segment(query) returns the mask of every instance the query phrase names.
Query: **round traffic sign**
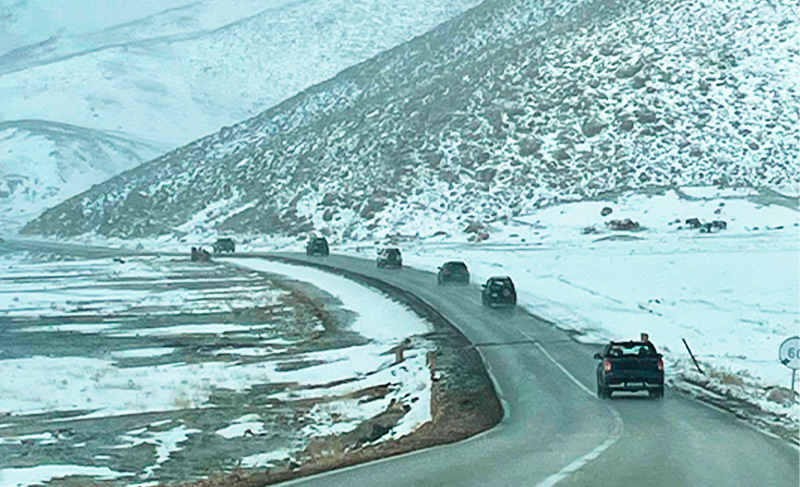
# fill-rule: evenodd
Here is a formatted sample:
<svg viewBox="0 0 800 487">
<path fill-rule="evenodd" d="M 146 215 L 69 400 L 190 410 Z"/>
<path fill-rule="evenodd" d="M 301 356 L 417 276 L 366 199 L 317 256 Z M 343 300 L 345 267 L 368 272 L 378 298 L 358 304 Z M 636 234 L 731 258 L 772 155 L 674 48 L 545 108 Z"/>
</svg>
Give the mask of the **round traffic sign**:
<svg viewBox="0 0 800 487">
<path fill-rule="evenodd" d="M 800 337 L 796 336 L 787 339 L 779 346 L 779 359 L 782 364 L 792 369 L 800 369 Z"/>
</svg>

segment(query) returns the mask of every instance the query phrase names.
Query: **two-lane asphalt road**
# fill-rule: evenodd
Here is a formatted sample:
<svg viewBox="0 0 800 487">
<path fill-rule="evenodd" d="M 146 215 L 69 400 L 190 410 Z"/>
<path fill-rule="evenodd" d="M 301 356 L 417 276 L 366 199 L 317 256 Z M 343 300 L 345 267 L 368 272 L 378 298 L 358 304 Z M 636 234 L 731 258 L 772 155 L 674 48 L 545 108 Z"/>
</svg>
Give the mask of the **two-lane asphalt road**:
<svg viewBox="0 0 800 487">
<path fill-rule="evenodd" d="M 497 310 L 482 308 L 478 285 L 467 287 L 437 286 L 434 274 L 412 269 L 377 269 L 373 261 L 335 255 L 324 258 L 310 258 L 296 254 L 237 254 L 237 257 L 286 257 L 309 264 L 341 269 L 380 280 L 418 296 L 438 310 L 477 345 L 496 384 L 507 414 L 498 426 L 478 436 L 455 444 L 438 447 L 285 483 L 307 486 L 341 486 L 368 485 L 373 487 L 446 486 L 590 486 L 629 485 L 655 487 L 703 486 L 748 487 L 797 487 L 800 482 L 798 450 L 784 442 L 761 433 L 732 417 L 668 389 L 663 401 L 627 397 L 600 401 L 594 395 L 596 362 L 592 357 L 598 347 L 579 344 L 561 331 L 521 309 Z M 78 253 L 87 257 L 133 253 L 121 250 L 13 241 L 8 247 Z"/>
<path fill-rule="evenodd" d="M 798 487 L 800 459 L 796 448 L 753 429 L 731 416 L 668 389 L 663 401 L 634 396 L 601 401 L 594 395 L 596 362 L 593 355 L 600 347 L 578 344 L 566 333 L 520 309 L 487 309 L 481 306 L 479 286 L 438 286 L 434 274 L 408 268 L 397 270 L 376 268 L 374 261 L 334 255 L 324 259 L 285 254 L 292 259 L 346 270 L 387 282 L 425 300 L 453 322 L 480 350 L 497 386 L 507 414 L 499 426 L 470 440 L 295 481 L 288 484 L 331 486 L 549 486 L 639 485 L 652 487 L 703 486 L 776 486 Z"/>
</svg>

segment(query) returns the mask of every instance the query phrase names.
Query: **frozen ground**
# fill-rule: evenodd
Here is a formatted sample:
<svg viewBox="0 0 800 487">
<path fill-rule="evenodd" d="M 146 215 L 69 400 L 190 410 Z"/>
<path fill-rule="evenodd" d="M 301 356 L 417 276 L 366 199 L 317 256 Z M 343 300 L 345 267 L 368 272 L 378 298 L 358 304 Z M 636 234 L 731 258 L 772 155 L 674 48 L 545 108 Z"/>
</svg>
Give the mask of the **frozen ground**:
<svg viewBox="0 0 800 487">
<path fill-rule="evenodd" d="M 301 271 L 298 279 L 320 284 L 320 288 L 227 265 L 195 265 L 184 259 L 159 258 L 62 260 L 43 255 L 0 254 L 0 354 L 0 487 L 32 485 L 65 475 L 123 484 L 150 481 L 184 481 L 230 470 L 239 463 L 248 468 L 264 468 L 294 459 L 313 439 L 348 432 L 393 406 L 408 404 L 408 412 L 378 442 L 403 436 L 430 420 L 430 372 L 425 358 L 432 345 L 416 335 L 427 333 L 428 326 L 408 310 L 376 293 L 329 274 Z M 403 366 L 395 366 L 392 348 L 407 338 L 413 338 Z M 250 261 L 251 267 L 277 274 L 293 272 L 287 265 L 279 268 Z M 393 318 L 374 327 L 374 312 L 388 312 Z"/>
</svg>

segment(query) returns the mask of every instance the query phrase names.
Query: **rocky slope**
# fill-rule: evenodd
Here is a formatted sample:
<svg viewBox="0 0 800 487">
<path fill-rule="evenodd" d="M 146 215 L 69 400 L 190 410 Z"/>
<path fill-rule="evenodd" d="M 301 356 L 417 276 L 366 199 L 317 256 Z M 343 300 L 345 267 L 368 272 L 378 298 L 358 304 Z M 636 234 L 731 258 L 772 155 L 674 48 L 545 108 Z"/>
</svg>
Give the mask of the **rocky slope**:
<svg viewBox="0 0 800 487">
<path fill-rule="evenodd" d="M 373 237 L 412 230 L 418 215 L 437 215 L 443 226 L 499 220 L 560 200 L 593 197 L 603 193 L 677 185 L 720 185 L 760 187 L 795 196 L 798 192 L 798 95 L 795 82 L 800 64 L 795 6 L 789 0 L 660 0 L 655 2 L 602 0 L 492 0 L 421 37 L 360 64 L 258 116 L 186 146 L 95 187 L 49 211 L 25 228 L 25 233 L 75 235 L 93 232 L 107 236 L 129 238 L 189 232 L 240 232 L 295 235 L 313 230 L 344 238 Z"/>
<path fill-rule="evenodd" d="M 81 149 L 83 134 L 72 141 L 74 159 L 51 157 L 49 151 L 31 142 L 26 131 L 5 132 L 0 142 L 0 179 L 15 178 L 18 174 L 37 175 L 56 165 L 81 166 L 86 160 L 103 175 L 98 178 L 67 177 L 64 172 L 56 190 L 60 199 L 42 200 L 43 188 L 10 206 L 0 199 L 0 213 L 12 213 L 26 219 L 0 222 L 0 233 L 12 231 L 39 214 L 42 209 L 88 189 L 90 185 L 118 174 L 162 153 L 258 113 L 352 65 L 425 32 L 474 5 L 480 0 L 449 0 L 377 2 L 370 0 L 332 0 L 324 2 L 281 0 L 199 0 L 165 0 L 161 2 L 120 2 L 108 0 L 0 0 L 0 123 L 12 124 L 27 120 L 39 120 L 58 125 L 69 125 L 81 132 L 112 132 L 118 141 L 124 139 L 130 151 L 112 160 Z M 13 160 L 4 157 L 9 149 L 15 153 Z M 68 134 L 62 132 L 58 137 L 63 142 Z"/>
</svg>

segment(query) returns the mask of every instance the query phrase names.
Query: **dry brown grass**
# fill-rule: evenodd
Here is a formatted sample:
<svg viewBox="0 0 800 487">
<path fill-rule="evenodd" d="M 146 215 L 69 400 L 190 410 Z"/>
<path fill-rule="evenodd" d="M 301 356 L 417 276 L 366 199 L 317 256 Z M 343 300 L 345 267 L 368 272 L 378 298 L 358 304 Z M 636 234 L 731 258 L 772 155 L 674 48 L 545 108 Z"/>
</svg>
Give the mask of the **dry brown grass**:
<svg viewBox="0 0 800 487">
<path fill-rule="evenodd" d="M 290 463 L 277 466 L 267 471 L 251 471 L 238 467 L 231 473 L 213 475 L 206 479 L 194 482 L 179 484 L 179 487 L 259 487 L 396 455 L 427 447 L 455 442 L 469 437 L 494 426 L 502 417 L 502 408 L 493 390 L 456 392 L 442 390 L 438 382 L 434 382 L 431 406 L 433 421 L 422 426 L 414 433 L 396 440 L 372 444 L 372 437 L 380 432 L 380 428 L 390 428 L 406 413 L 401 404 L 393 404 L 382 414 L 361 424 L 353 431 L 344 435 L 315 438 L 298 456 L 298 463 Z M 379 386 L 368 391 L 371 398 L 382 397 L 389 391 Z"/>
<path fill-rule="evenodd" d="M 744 382 L 741 376 L 732 373 L 726 372 L 721 372 L 716 375 L 721 384 L 731 385 L 735 385 L 740 386 L 744 384 Z"/>
</svg>

